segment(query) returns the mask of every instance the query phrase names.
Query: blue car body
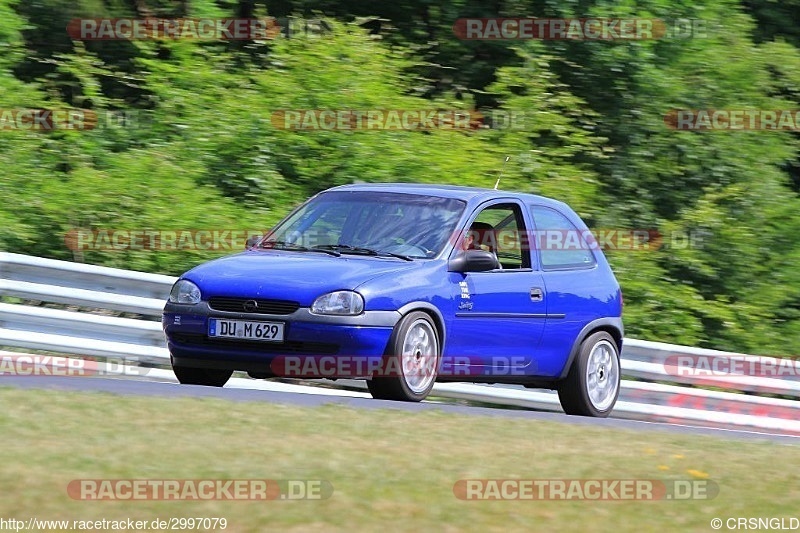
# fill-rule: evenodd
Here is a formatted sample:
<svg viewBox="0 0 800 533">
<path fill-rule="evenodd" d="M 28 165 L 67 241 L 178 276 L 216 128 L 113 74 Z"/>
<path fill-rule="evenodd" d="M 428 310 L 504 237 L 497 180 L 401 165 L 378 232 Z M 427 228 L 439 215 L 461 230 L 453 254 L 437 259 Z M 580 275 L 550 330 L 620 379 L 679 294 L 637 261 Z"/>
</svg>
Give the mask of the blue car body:
<svg viewBox="0 0 800 533">
<path fill-rule="evenodd" d="M 174 366 L 248 371 L 253 375 L 271 376 L 275 357 L 286 355 L 384 357 L 392 340 L 392 334 L 403 316 L 415 311 L 426 312 L 435 325 L 441 345 L 441 366 L 437 380 L 520 383 L 530 386 L 555 388 L 567 375 L 583 341 L 597 331 L 607 331 L 620 351 L 623 335 L 621 290 L 602 252 L 598 247 L 580 245 L 580 262 L 549 267 L 541 245 L 520 245 L 516 264 L 486 271 L 453 271 L 453 259 L 463 252 L 458 238 L 447 238 L 436 251 L 419 246 L 430 255 L 421 257 L 335 253 L 258 247 L 202 264 L 180 276 L 200 289 L 199 303 L 166 303 L 162 320 Z M 365 184 L 339 187 L 323 192 L 306 202 L 315 202 L 325 195 L 407 195 L 449 203 L 454 231 L 448 227 L 448 235 L 462 235 L 481 211 L 498 205 L 516 214 L 515 226 L 519 234 L 543 229 L 536 219 L 568 221 L 581 236 L 589 231 L 575 212 L 564 203 L 536 195 L 466 187 L 401 184 Z M 209 336 L 211 318 L 278 321 L 283 325 L 282 342 L 242 341 Z M 363 298 L 363 311 L 350 317 L 318 314 L 310 309 L 319 296 L 336 291 L 354 291 Z M 255 314 L 237 306 L 244 302 L 264 302 Z M 467 369 L 451 368 L 463 364 Z"/>
</svg>

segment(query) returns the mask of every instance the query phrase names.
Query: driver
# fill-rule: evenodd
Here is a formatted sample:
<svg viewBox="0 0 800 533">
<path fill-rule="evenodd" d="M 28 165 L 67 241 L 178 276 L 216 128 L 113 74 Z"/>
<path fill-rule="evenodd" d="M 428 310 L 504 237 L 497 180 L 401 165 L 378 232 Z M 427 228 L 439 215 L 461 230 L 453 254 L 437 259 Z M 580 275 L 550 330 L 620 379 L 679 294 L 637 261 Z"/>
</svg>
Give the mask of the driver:
<svg viewBox="0 0 800 533">
<path fill-rule="evenodd" d="M 479 250 L 490 251 L 495 257 L 497 264 L 497 268 L 502 268 L 496 253 L 497 237 L 493 226 L 487 223 L 475 221 L 471 225 L 464 238 L 462 245 L 462 250 Z"/>
</svg>

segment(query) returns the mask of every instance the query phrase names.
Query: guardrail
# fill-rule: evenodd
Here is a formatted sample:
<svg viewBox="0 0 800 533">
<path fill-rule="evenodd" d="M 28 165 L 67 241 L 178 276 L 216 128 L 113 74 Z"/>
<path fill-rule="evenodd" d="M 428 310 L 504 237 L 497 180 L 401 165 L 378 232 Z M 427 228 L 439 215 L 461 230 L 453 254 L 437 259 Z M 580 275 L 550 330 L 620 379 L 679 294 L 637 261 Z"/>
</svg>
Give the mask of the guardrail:
<svg viewBox="0 0 800 533">
<path fill-rule="evenodd" d="M 170 362 L 159 318 L 170 289 L 176 278 L 165 276 L 0 252 L 0 296 L 67 305 L 69 310 L 0 302 L 0 346 L 115 359 L 135 359 L 144 363 L 166 366 Z M 715 358 L 732 361 L 750 361 L 754 356 L 625 338 L 621 358 L 623 377 L 620 398 L 613 413 L 615 417 L 771 431 L 800 435 L 800 381 L 796 373 L 781 378 L 737 375 L 685 375 L 669 365 L 676 355 Z M 436 383 L 433 396 L 501 405 L 560 411 L 557 396 L 552 391 L 532 390 L 514 386 L 495 386 L 461 383 Z M 323 384 L 340 388 L 365 389 L 364 381 L 340 380 Z M 86 308 L 134 313 L 137 318 L 123 318 L 86 312 Z M 783 396 L 776 399 L 763 394 Z"/>
</svg>

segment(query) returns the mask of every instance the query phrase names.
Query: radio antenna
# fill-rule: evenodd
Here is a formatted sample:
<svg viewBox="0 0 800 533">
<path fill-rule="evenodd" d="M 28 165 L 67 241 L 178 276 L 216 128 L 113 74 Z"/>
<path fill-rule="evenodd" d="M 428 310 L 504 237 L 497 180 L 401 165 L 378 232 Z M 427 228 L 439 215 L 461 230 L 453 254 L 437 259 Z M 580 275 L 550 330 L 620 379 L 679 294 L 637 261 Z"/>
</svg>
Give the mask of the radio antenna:
<svg viewBox="0 0 800 533">
<path fill-rule="evenodd" d="M 504 170 L 505 164 L 509 161 L 510 157 L 511 156 L 506 156 L 506 157 L 502 166 L 501 167 L 500 171 L 498 172 L 498 176 L 496 182 L 494 186 L 494 190 L 497 190 L 499 185 L 503 170 Z"/>
</svg>

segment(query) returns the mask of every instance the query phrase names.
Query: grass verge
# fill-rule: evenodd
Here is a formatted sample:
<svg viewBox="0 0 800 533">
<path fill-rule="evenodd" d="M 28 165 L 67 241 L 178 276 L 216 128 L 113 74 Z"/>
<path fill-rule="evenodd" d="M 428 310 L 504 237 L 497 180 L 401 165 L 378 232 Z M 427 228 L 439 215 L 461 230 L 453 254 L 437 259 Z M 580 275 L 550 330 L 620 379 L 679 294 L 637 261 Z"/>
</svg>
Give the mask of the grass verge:
<svg viewBox="0 0 800 533">
<path fill-rule="evenodd" d="M 217 399 L 157 398 L 6 388 L 0 389 L 3 465 L 0 469 L 0 518 L 93 520 L 150 519 L 177 517 L 226 517 L 229 531 L 656 531 L 709 531 L 712 517 L 795 517 L 800 496 L 800 473 L 790 465 L 800 464 L 800 447 L 660 432 L 635 432 L 538 421 L 454 415 L 435 411 L 358 410 L 341 406 L 304 408 L 263 403 L 236 403 Z M 710 479 L 720 486 L 720 494 L 713 500 L 668 501 L 463 501 L 454 497 L 453 486 L 458 480 L 479 478 L 568 479 Z M 335 491 L 329 499 L 313 501 L 83 501 L 70 499 L 66 488 L 72 479 L 191 479 L 309 479 L 330 481 Z"/>
</svg>

